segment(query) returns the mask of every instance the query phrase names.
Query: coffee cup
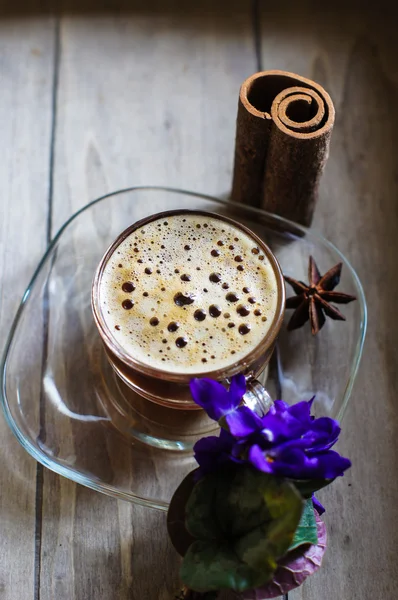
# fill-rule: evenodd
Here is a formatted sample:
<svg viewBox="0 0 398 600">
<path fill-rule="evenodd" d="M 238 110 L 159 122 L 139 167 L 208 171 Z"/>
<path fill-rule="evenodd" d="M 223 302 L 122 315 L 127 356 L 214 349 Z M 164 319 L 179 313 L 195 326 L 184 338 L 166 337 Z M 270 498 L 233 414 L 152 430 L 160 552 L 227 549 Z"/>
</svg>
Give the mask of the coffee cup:
<svg viewBox="0 0 398 600">
<path fill-rule="evenodd" d="M 256 379 L 269 362 L 284 317 L 285 295 L 284 280 L 278 261 L 265 243 L 245 226 L 218 214 L 199 211 L 175 210 L 152 215 L 128 227 L 106 251 L 95 274 L 92 289 L 92 307 L 95 321 L 111 366 L 126 386 L 147 400 L 164 407 L 185 411 L 198 409 L 190 394 L 189 384 L 192 378 L 207 377 L 227 383 L 233 375 L 244 372 L 248 383 L 248 398 L 256 399 L 260 412 L 266 412 L 270 399 Z"/>
</svg>

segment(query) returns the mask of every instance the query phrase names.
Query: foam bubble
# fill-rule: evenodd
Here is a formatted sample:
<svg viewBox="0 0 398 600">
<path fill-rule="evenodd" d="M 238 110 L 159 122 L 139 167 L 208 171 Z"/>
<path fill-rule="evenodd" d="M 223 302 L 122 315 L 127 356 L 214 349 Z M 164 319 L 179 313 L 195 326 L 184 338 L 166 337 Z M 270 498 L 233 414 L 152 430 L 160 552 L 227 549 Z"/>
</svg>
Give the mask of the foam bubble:
<svg viewBox="0 0 398 600">
<path fill-rule="evenodd" d="M 134 359 L 169 372 L 200 373 L 227 367 L 244 358 L 266 335 L 275 314 L 277 302 L 277 289 L 276 278 L 268 259 L 250 236 L 221 219 L 193 214 L 183 214 L 153 221 L 131 233 L 116 249 L 104 268 L 100 284 L 99 297 L 102 314 L 111 336 Z"/>
</svg>

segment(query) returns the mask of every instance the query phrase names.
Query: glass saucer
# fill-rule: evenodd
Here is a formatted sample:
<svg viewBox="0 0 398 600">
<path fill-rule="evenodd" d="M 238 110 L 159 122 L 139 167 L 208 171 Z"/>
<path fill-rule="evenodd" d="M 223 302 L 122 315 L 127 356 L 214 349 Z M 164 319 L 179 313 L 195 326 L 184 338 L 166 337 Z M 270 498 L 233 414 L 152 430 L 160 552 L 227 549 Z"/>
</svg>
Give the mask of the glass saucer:
<svg viewBox="0 0 398 600">
<path fill-rule="evenodd" d="M 91 313 L 90 297 L 93 274 L 106 248 L 128 225 L 153 213 L 180 208 L 205 210 L 228 216 L 246 225 L 266 241 L 276 255 L 285 274 L 307 281 L 308 255 L 313 255 L 322 273 L 338 262 L 343 262 L 341 290 L 357 297 L 357 301 L 342 308 L 348 320 L 344 323 L 328 320 L 319 335 L 312 336 L 308 325 L 289 334 L 285 328 L 292 311 L 287 311 L 277 347 L 267 374 L 266 386 L 272 397 L 293 403 L 316 395 L 315 413 L 341 419 L 350 396 L 361 356 L 366 328 L 366 304 L 361 284 L 354 270 L 338 249 L 316 232 L 260 210 L 195 193 L 165 188 L 142 187 L 122 190 L 93 201 L 69 219 L 57 234 L 40 263 L 24 295 L 7 342 L 1 370 L 1 397 L 7 421 L 23 447 L 39 462 L 65 477 L 109 495 L 155 508 L 166 510 L 172 494 L 182 479 L 195 465 L 191 452 L 178 452 L 145 444 L 145 436 L 132 438 L 131 429 L 142 417 L 148 427 L 179 427 L 178 422 L 163 423 L 160 413 L 144 417 L 138 413 L 126 418 L 126 391 L 108 364 Z"/>
</svg>

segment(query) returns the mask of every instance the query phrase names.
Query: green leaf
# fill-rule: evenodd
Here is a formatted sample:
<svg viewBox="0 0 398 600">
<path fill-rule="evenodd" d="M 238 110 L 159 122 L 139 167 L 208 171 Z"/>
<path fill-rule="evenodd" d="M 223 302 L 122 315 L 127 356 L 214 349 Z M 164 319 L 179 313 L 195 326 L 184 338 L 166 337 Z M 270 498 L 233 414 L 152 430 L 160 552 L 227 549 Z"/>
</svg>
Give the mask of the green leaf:
<svg viewBox="0 0 398 600">
<path fill-rule="evenodd" d="M 236 537 L 244 535 L 260 525 L 280 520 L 288 514 L 292 515 L 292 536 L 300 518 L 303 506 L 302 500 L 295 487 L 285 480 L 262 472 L 250 467 L 236 468 L 232 473 L 225 473 L 223 478 L 219 478 L 217 489 L 216 504 L 217 518 L 222 530 L 228 535 Z"/>
<path fill-rule="evenodd" d="M 269 475 L 262 474 L 262 480 L 259 484 L 259 493 L 263 496 L 269 515 L 268 519 L 251 531 L 240 537 L 234 546 L 239 557 L 245 562 L 254 568 L 263 572 L 266 582 L 276 568 L 276 561 L 286 553 L 293 540 L 303 509 L 302 499 L 293 486 L 286 481 Z"/>
<path fill-rule="evenodd" d="M 269 482 L 269 476 L 250 467 L 236 468 L 232 471 L 223 473 L 223 477 L 219 477 L 218 482 L 215 509 L 218 521 L 223 532 L 229 536 L 234 537 L 242 535 L 253 529 L 259 525 L 270 520 L 271 516 L 263 491 Z"/>
<path fill-rule="evenodd" d="M 315 545 L 318 543 L 317 528 L 313 505 L 310 498 L 305 504 L 303 512 L 298 526 L 295 533 L 292 543 L 289 548 L 289 552 L 303 545 Z"/>
<path fill-rule="evenodd" d="M 215 501 L 219 480 L 225 475 L 222 473 L 211 473 L 199 481 L 193 488 L 185 508 L 185 522 L 187 531 L 195 538 L 205 540 L 222 539 L 223 535 L 216 517 L 215 508 Z"/>
<path fill-rule="evenodd" d="M 186 506 L 186 525 L 191 535 L 198 539 L 189 548 L 184 558 L 181 575 L 182 580 L 189 588 L 200 591 L 228 588 L 241 591 L 262 585 L 270 579 L 277 566 L 277 560 L 285 554 L 291 544 L 303 510 L 302 498 L 294 486 L 287 481 L 258 471 L 249 466 L 240 466 L 207 476 L 195 486 Z"/>
<path fill-rule="evenodd" d="M 189 548 L 184 558 L 180 573 L 181 580 L 191 589 L 201 592 L 224 589 L 232 589 L 240 592 L 261 585 L 262 575 L 239 559 L 227 542 L 217 544 L 213 541 L 196 541 Z"/>
</svg>

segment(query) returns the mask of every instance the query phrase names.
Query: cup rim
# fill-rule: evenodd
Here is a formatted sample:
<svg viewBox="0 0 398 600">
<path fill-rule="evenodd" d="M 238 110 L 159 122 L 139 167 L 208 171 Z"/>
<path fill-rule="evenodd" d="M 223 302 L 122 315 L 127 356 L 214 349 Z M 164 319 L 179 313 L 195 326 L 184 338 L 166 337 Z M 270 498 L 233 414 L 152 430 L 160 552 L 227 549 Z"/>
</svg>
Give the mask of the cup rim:
<svg viewBox="0 0 398 600">
<path fill-rule="evenodd" d="M 108 248 L 101 259 L 94 276 L 91 294 L 91 303 L 94 319 L 101 337 L 107 348 L 123 363 L 143 375 L 181 384 L 189 384 L 190 379 L 208 377 L 218 380 L 227 379 L 241 372 L 247 372 L 247 368 L 258 360 L 275 342 L 283 321 L 285 309 L 285 286 L 283 274 L 278 261 L 268 246 L 261 238 L 247 227 L 230 218 L 214 212 L 189 209 L 173 209 L 175 210 L 162 211 L 139 220 L 121 232 Z M 277 304 L 274 317 L 267 333 L 261 341 L 240 360 L 226 367 L 193 373 L 173 372 L 151 366 L 131 356 L 113 336 L 102 315 L 99 299 L 100 284 L 103 272 L 108 261 L 121 243 L 132 233 L 139 228 L 153 221 L 181 214 L 199 215 L 217 219 L 228 223 L 247 234 L 259 245 L 269 261 L 275 274 L 277 283 Z"/>
</svg>

